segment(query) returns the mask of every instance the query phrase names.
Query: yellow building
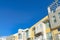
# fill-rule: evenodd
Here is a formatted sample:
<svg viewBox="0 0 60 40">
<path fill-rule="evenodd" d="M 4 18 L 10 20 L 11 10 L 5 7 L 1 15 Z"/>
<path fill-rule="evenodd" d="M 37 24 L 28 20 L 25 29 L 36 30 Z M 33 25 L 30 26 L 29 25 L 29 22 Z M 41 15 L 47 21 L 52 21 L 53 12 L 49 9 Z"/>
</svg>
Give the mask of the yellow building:
<svg viewBox="0 0 60 40">
<path fill-rule="evenodd" d="M 16 34 L 12 36 L 7 37 L 7 40 L 13 39 L 11 40 L 15 39 L 13 40 L 60 40 L 60 5 L 58 1 L 54 1 L 56 2 L 52 2 L 54 3 L 48 7 L 48 15 L 39 21 L 28 29 L 24 29 L 23 31 L 21 28 L 18 32 L 18 37 L 17 35 L 17 34 Z"/>
<path fill-rule="evenodd" d="M 46 38 L 48 40 L 58 40 L 56 39 L 60 40 L 59 38 L 60 30 L 60 26 L 59 25 L 55 26 L 57 27 L 51 28 L 52 21 L 50 24 L 50 20 L 48 16 L 47 16 L 45 17 L 41 20 L 39 21 L 30 28 L 32 30 L 34 27 L 34 31 L 31 31 L 31 36 L 33 36 L 34 39 L 35 37 L 35 31 L 36 33 L 35 28 L 36 30 L 35 26 L 36 27 L 40 28 L 39 27 L 38 25 L 42 23 L 41 22 L 46 25 L 45 26 L 46 30 L 45 28 Z M 58 8 L 56 9 L 59 9 L 60 7 Z M 39 29 L 37 30 L 39 31 Z M 60 23 L 60 22 L 59 21 L 59 23 Z M 55 24 L 54 23 L 54 25 L 55 25 Z M 43 25 L 43 27 L 44 27 L 44 26 Z M 52 25 L 52 27 L 53 27 L 53 26 Z M 41 30 L 41 27 L 40 29 Z M 43 34 L 43 33 L 42 32 L 42 34 Z M 33 34 L 34 35 L 32 35 L 32 34 Z M 38 35 L 39 35 L 39 34 L 38 33 Z M 38 38 L 38 40 L 39 40 L 39 39 Z M 41 32 L 41 31 L 40 31 L 40 32 Z"/>
<path fill-rule="evenodd" d="M 51 40 L 52 39 L 51 34 L 49 23 L 49 20 L 47 15 L 46 17 L 45 17 L 41 20 L 39 21 L 35 24 L 29 29 L 30 33 L 30 36 L 31 40 L 43 40 L 41 39 L 46 40 L 50 39 Z M 48 37 L 48 38 L 47 39 L 47 37 Z"/>
<path fill-rule="evenodd" d="M 29 27 L 29 36 L 28 40 L 60 40 L 59 38 L 60 34 L 60 5 L 58 1 L 54 1 L 56 2 L 52 2 L 54 3 L 48 7 L 48 15 L 42 19 L 32 26 L 31 27 L 30 29 Z M 56 7 L 56 8 L 55 9 L 55 7 Z"/>
<path fill-rule="evenodd" d="M 34 40 L 34 38 L 35 32 L 34 34 L 35 30 L 35 27 L 33 25 L 30 29 L 29 27 L 29 36 L 30 40 Z"/>
</svg>

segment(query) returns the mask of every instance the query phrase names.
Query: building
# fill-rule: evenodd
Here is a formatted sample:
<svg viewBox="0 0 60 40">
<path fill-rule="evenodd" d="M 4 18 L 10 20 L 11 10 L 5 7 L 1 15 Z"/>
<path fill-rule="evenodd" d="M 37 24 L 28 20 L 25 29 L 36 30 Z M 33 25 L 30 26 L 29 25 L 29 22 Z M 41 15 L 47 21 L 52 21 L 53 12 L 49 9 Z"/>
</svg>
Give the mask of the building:
<svg viewBox="0 0 60 40">
<path fill-rule="evenodd" d="M 35 35 L 34 37 L 35 33 L 35 27 L 33 25 L 30 29 L 29 27 L 29 40 L 34 40 L 34 39 Z"/>
<path fill-rule="evenodd" d="M 41 20 L 39 21 L 30 28 L 30 38 L 32 38 L 32 40 L 52 40 L 52 35 L 50 27 L 49 22 L 48 16 L 45 17 Z"/>
<path fill-rule="evenodd" d="M 49 21 L 49 17 L 47 16 L 45 17 L 40 21 L 43 22 L 44 25 L 43 28 L 45 27 L 45 32 L 43 33 L 46 33 L 45 37 L 46 35 L 46 40 L 52 40 L 52 35 L 50 25 Z M 44 30 L 43 29 L 43 31 L 44 31 Z"/>
<path fill-rule="evenodd" d="M 28 29 L 24 29 L 23 31 L 23 29 L 19 29 L 18 32 L 18 40 L 28 40 L 29 32 L 29 30 Z"/>
<path fill-rule="evenodd" d="M 6 36 L 2 37 L 0 37 L 0 40 L 6 40 Z"/>
<path fill-rule="evenodd" d="M 6 40 L 18 40 L 18 34 L 17 33 L 6 37 Z"/>
<path fill-rule="evenodd" d="M 7 37 L 4 39 L 4 37 L 2 38 L 0 38 L 0 40 L 60 40 L 60 2 L 57 0 L 54 2 L 49 6 L 48 7 L 48 15 L 39 21 L 35 24 L 29 28 L 25 29 L 20 29 L 17 31 L 19 32 L 13 35 L 11 35 Z"/>
<path fill-rule="evenodd" d="M 49 20 L 51 27 L 51 29 L 53 40 L 60 40 L 60 35 L 59 37 L 60 33 L 60 2 L 57 0 L 51 4 L 48 8 L 48 12 Z"/>
</svg>

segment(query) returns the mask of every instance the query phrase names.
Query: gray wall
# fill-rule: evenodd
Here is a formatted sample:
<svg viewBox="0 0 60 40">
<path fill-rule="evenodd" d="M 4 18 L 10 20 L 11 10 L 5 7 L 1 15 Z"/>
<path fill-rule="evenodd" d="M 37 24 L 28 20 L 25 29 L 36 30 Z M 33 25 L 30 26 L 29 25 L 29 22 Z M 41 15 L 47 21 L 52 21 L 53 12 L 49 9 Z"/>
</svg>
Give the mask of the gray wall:
<svg viewBox="0 0 60 40">
<path fill-rule="evenodd" d="M 51 28 L 55 28 L 60 26 L 60 19 L 58 15 L 58 14 L 60 11 L 60 7 L 58 7 L 55 12 L 51 13 L 53 12 L 48 13 L 49 15 L 49 17 Z M 56 17 L 56 21 L 58 22 L 54 23 L 53 19 L 52 21 L 53 18 L 54 15 Z"/>
</svg>

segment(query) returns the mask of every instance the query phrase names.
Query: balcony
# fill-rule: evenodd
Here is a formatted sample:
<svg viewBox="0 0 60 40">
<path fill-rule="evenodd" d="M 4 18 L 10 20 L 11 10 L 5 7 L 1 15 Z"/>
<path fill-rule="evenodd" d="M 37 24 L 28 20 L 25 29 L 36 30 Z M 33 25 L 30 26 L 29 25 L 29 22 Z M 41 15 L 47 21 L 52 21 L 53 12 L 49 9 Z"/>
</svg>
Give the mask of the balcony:
<svg viewBox="0 0 60 40">
<path fill-rule="evenodd" d="M 40 26 L 36 26 L 38 27 L 35 27 L 35 34 L 37 34 L 41 32 L 42 32 L 42 28 Z"/>
<path fill-rule="evenodd" d="M 39 34 L 38 33 L 42 32 L 42 29 L 37 29 L 39 30 L 35 30 L 35 34 Z"/>
<path fill-rule="evenodd" d="M 26 39 L 29 40 L 31 40 L 31 38 Z"/>
<path fill-rule="evenodd" d="M 37 37 L 41 35 L 42 35 L 42 28 L 38 27 L 35 27 L 35 36 Z"/>
</svg>

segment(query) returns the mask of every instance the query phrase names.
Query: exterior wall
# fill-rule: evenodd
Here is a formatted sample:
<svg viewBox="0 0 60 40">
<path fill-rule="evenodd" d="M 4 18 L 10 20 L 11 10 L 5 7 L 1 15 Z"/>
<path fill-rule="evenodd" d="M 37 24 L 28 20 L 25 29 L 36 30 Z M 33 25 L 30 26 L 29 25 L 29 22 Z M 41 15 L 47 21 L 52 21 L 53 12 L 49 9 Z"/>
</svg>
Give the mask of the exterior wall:
<svg viewBox="0 0 60 40">
<path fill-rule="evenodd" d="M 43 36 L 44 40 L 47 40 L 46 31 L 46 27 L 44 23 L 43 24 L 43 32 L 44 38 Z"/>
<path fill-rule="evenodd" d="M 50 33 L 50 28 L 46 28 L 46 24 L 44 22 L 48 21 L 48 16 L 45 17 L 34 25 L 30 28 L 30 36 L 31 38 L 35 38 L 35 34 L 39 34 L 37 33 L 42 32 L 43 34 L 43 35 L 44 40 L 46 40 L 47 36 L 46 37 L 47 33 Z M 36 40 L 38 40 L 39 38 L 42 39 L 39 37 L 42 37 L 42 35 L 40 36 L 38 36 Z M 35 26 L 35 31 L 32 31 L 32 30 Z M 43 25 L 40 25 L 41 24 Z M 40 26 L 41 26 L 41 27 L 40 28 Z M 37 29 L 38 29 L 38 30 L 37 31 Z"/>
<path fill-rule="evenodd" d="M 34 40 L 35 35 L 34 37 L 35 34 L 33 28 L 35 27 L 32 26 L 29 30 L 30 35 L 29 33 L 30 37 L 31 38 L 29 39 Z"/>
<path fill-rule="evenodd" d="M 6 37 L 6 40 L 18 40 L 18 34 L 17 33 Z"/>
<path fill-rule="evenodd" d="M 46 32 L 47 33 L 51 32 L 49 27 L 48 29 L 47 27 Z"/>
<path fill-rule="evenodd" d="M 24 33 L 22 29 L 21 31 L 19 28 L 18 33 L 18 40 L 23 40 L 24 38 L 23 33 Z"/>
<path fill-rule="evenodd" d="M 17 33 L 12 36 L 15 36 L 15 40 L 18 40 L 18 33 Z"/>
<path fill-rule="evenodd" d="M 43 26 L 41 22 L 37 23 L 34 25 L 35 29 L 35 40 L 43 40 Z"/>
<path fill-rule="evenodd" d="M 40 23 L 35 25 L 34 28 L 35 26 L 35 34 L 39 33 L 40 31 L 41 33 L 43 29 L 41 21 Z"/>
<path fill-rule="evenodd" d="M 44 31 L 46 38 L 45 36 L 46 40 L 52 40 L 52 33 L 50 27 L 49 19 L 47 15 L 46 17 L 45 17 L 40 21 L 42 21 L 44 26 L 43 25 L 43 29 L 45 26 L 45 33 Z"/>
<path fill-rule="evenodd" d="M 52 29 L 56 28 L 60 26 L 60 20 L 58 12 L 59 14 L 60 12 L 60 7 L 58 7 L 55 12 L 52 13 L 50 10 L 50 13 L 47 14 L 49 14 L 49 18 L 51 26 Z M 54 24 L 53 16 L 55 16 L 56 20 L 56 22 Z M 49 8 L 49 7 L 48 6 L 48 8 Z M 48 9 L 48 11 L 49 11 L 49 10 Z"/>
<path fill-rule="evenodd" d="M 15 40 L 15 36 L 9 36 L 5 39 L 8 40 Z"/>
<path fill-rule="evenodd" d="M 29 30 L 28 29 L 22 30 L 24 29 L 19 29 L 18 32 L 18 40 L 27 40 L 29 37 L 29 33 L 27 33 L 27 30 L 29 32 Z"/>
<path fill-rule="evenodd" d="M 23 30 L 19 29 L 18 32 L 18 40 L 23 40 Z"/>
<path fill-rule="evenodd" d="M 6 37 L 0 37 L 0 40 L 6 40 Z"/>
<path fill-rule="evenodd" d="M 56 2 L 48 7 L 48 16 L 49 16 L 49 21 L 51 26 L 52 39 L 53 38 L 53 40 L 58 40 L 57 35 L 58 35 L 59 31 L 58 31 L 58 28 L 60 28 L 60 15 L 59 15 L 60 14 L 60 6 L 58 6 L 56 7 L 57 4 L 60 5 L 60 4 L 59 4 Z M 53 7 L 53 8 L 56 7 L 54 10 L 51 10 L 51 7 Z M 55 6 L 53 7 L 53 6 Z"/>
<path fill-rule="evenodd" d="M 58 34 L 58 30 L 56 29 L 52 31 L 53 40 L 54 40 L 58 39 L 56 38 L 56 34 Z"/>
</svg>

